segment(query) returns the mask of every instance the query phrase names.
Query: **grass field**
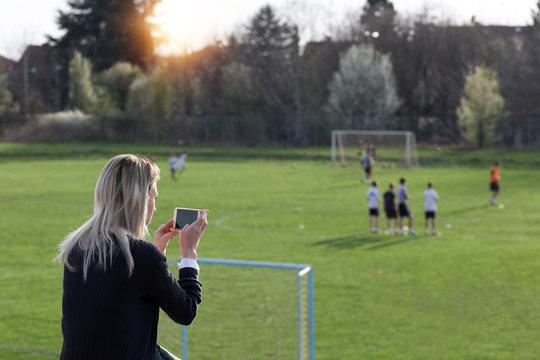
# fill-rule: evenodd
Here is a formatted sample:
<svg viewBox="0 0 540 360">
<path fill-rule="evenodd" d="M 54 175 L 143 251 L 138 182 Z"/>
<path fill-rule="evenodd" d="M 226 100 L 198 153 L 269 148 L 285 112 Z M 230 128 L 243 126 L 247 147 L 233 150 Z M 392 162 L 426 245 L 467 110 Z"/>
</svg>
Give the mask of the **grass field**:
<svg viewBox="0 0 540 360">
<path fill-rule="evenodd" d="M 171 147 L 163 146 L 119 144 L 0 144 L 0 359 L 57 359 L 62 343 L 61 328 L 62 267 L 52 261 L 58 243 L 66 233 L 86 220 L 92 213 L 93 191 L 99 171 L 112 155 L 126 152 L 153 153 L 162 170 L 154 227 L 169 219 L 175 206 L 210 208 L 209 226 L 198 250 L 201 257 L 314 264 L 315 279 L 316 359 L 540 359 L 540 277 L 539 206 L 540 152 L 508 150 L 469 151 L 462 149 L 420 149 L 421 166 L 419 170 L 375 169 L 374 176 L 385 190 L 388 183 L 406 175 L 418 237 L 374 235 L 369 232 L 365 184 L 360 184 L 361 170 L 357 167 L 335 168 L 328 162 L 330 149 L 239 148 L 189 148 L 188 169 L 178 182 L 170 180 L 166 159 Z M 438 219 L 441 236 L 423 236 L 423 191 L 428 181 L 433 181 L 440 197 Z M 494 159 L 502 160 L 500 202 L 505 209 L 489 206 L 489 169 Z M 179 250 L 171 243 L 167 257 L 179 257 Z M 382 216 L 380 229 L 384 230 L 385 220 Z M 219 218 L 225 226 L 215 225 Z M 242 336 L 249 337 L 248 328 Z"/>
</svg>

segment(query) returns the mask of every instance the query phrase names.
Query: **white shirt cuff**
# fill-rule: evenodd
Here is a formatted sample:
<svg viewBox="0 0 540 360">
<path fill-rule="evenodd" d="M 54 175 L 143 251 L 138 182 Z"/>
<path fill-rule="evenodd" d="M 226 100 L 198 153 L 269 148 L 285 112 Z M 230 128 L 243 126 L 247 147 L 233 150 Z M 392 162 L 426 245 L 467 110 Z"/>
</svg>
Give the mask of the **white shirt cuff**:
<svg viewBox="0 0 540 360">
<path fill-rule="evenodd" d="M 195 269 L 198 271 L 199 271 L 199 267 L 197 261 L 189 258 L 182 258 L 181 262 L 178 264 L 179 270 L 182 268 L 186 267 L 190 267 Z"/>
</svg>

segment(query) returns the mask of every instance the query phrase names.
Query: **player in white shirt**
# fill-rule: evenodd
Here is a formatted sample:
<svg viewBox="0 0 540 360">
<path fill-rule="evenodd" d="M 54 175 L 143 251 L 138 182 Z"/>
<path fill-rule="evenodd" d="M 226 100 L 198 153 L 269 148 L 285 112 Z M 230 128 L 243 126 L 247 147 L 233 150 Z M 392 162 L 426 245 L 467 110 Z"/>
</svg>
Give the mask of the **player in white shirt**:
<svg viewBox="0 0 540 360">
<path fill-rule="evenodd" d="M 425 234 L 428 235 L 429 233 L 429 220 L 431 217 L 431 226 L 433 235 L 437 235 L 436 226 L 436 218 L 437 202 L 439 199 L 438 194 L 433 188 L 432 182 L 429 182 L 426 189 L 423 194 L 425 202 Z"/>
<path fill-rule="evenodd" d="M 402 177 L 400 180 L 400 184 L 397 189 L 396 194 L 398 201 L 399 216 L 398 219 L 398 226 L 401 230 L 400 231 L 402 235 L 406 235 L 405 228 L 403 223 L 404 221 L 404 217 L 408 217 L 408 225 L 410 235 L 416 235 L 413 229 L 413 215 L 410 211 L 408 206 L 408 202 L 409 198 L 408 191 L 405 185 L 406 183 L 406 179 Z"/>
<path fill-rule="evenodd" d="M 177 179 L 176 174 L 178 163 L 178 158 L 176 158 L 175 154 L 171 152 L 169 157 L 168 160 L 170 166 L 171 176 L 172 179 L 175 180 Z"/>
<path fill-rule="evenodd" d="M 372 183 L 372 187 L 367 191 L 366 196 L 368 200 L 368 205 L 370 217 L 370 228 L 372 233 L 378 233 L 379 211 L 380 197 L 380 193 L 377 187 L 378 185 L 377 181 L 373 180 Z"/>
<path fill-rule="evenodd" d="M 177 170 L 180 169 L 179 176 L 183 175 L 182 174 L 185 170 L 186 166 L 185 164 L 187 156 L 187 152 L 185 151 L 183 151 L 180 156 L 177 163 Z"/>
</svg>

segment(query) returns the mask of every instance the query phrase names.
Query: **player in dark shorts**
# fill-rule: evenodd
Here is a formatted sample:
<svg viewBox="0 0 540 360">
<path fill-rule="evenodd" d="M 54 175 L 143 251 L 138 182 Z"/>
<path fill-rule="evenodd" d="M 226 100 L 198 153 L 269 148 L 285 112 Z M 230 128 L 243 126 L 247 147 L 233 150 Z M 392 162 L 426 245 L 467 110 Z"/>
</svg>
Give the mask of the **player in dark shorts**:
<svg viewBox="0 0 540 360">
<path fill-rule="evenodd" d="M 384 202 L 384 208 L 386 215 L 387 219 L 388 231 L 389 234 L 393 234 L 392 219 L 394 220 L 394 226 L 396 230 L 396 233 L 399 233 L 399 229 L 396 222 L 397 220 L 397 214 L 394 190 L 394 183 L 391 182 L 389 185 L 389 190 L 386 191 L 383 196 Z"/>
<path fill-rule="evenodd" d="M 367 150 L 363 158 L 362 159 L 362 165 L 364 169 L 365 173 L 365 177 L 364 175 L 361 179 L 362 182 L 367 181 L 369 184 L 370 182 L 371 173 L 372 169 L 371 164 L 371 159 L 370 154 Z"/>
<path fill-rule="evenodd" d="M 370 229 L 372 233 L 378 233 L 379 214 L 380 200 L 380 194 L 377 181 L 374 180 L 372 183 L 372 187 L 366 192 L 366 197 L 368 201 L 368 205 L 370 217 Z"/>
<path fill-rule="evenodd" d="M 405 228 L 403 222 L 404 217 L 408 217 L 409 229 L 409 235 L 416 235 L 413 229 L 413 216 L 411 213 L 407 204 L 408 198 L 409 200 L 408 192 L 405 185 L 407 180 L 404 178 L 400 178 L 400 184 L 397 189 L 396 194 L 398 199 L 399 207 L 399 212 L 398 227 L 401 228 L 401 234 L 405 236 Z"/>
<path fill-rule="evenodd" d="M 495 199 L 499 193 L 500 191 L 499 180 L 500 182 L 500 163 L 499 161 L 495 161 L 495 163 L 491 170 L 490 177 L 490 189 L 492 192 L 492 196 L 489 202 L 493 205 L 497 205 Z"/>
<path fill-rule="evenodd" d="M 407 203 L 400 203 L 399 206 L 399 216 L 402 217 L 410 217 L 410 211 L 408 206 Z"/>
</svg>

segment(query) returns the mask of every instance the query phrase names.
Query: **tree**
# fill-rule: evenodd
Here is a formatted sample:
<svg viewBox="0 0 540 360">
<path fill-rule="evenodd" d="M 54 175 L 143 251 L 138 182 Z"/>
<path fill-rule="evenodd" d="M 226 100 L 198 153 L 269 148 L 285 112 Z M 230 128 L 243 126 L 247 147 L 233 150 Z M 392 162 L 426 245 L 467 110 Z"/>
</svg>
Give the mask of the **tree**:
<svg viewBox="0 0 540 360">
<path fill-rule="evenodd" d="M 360 19 L 361 27 L 361 33 L 357 38 L 373 42 L 377 50 L 384 52 L 389 52 L 391 51 L 397 36 L 394 23 L 397 14 L 391 1 L 383 0 L 368 0 L 365 5 Z"/>
<path fill-rule="evenodd" d="M 110 95 L 112 102 L 117 109 L 125 110 L 128 92 L 131 85 L 135 80 L 143 75 L 143 74 L 140 68 L 127 62 L 118 62 L 110 68 L 105 70 L 97 76 L 97 83 L 101 86 L 105 88 Z"/>
<path fill-rule="evenodd" d="M 477 66 L 467 76 L 464 90 L 464 94 L 456 111 L 458 119 L 458 126 L 463 137 L 472 144 L 481 148 L 492 143 L 498 139 L 496 135 L 496 126 L 498 122 L 504 115 L 504 99 L 501 95 L 496 71 L 483 66 Z"/>
<path fill-rule="evenodd" d="M 170 74 L 167 68 L 163 67 L 157 67 L 152 73 L 150 77 L 150 106 L 152 117 L 150 124 L 151 133 L 155 141 L 162 139 L 167 129 L 168 122 L 173 114 L 175 99 L 174 87 L 173 87 Z"/>
<path fill-rule="evenodd" d="M 222 73 L 220 84 L 222 95 L 222 111 L 228 115 L 245 115 L 251 111 L 251 104 L 253 100 L 253 87 L 250 68 L 244 64 L 236 62 L 232 62 L 221 69 Z"/>
<path fill-rule="evenodd" d="M 223 114 L 227 115 L 222 133 L 227 133 L 232 140 L 240 139 L 252 141 L 257 141 L 264 137 L 263 125 L 259 117 L 252 116 L 253 108 L 253 87 L 251 69 L 243 63 L 235 62 L 231 62 L 222 68 L 222 76 L 220 82 L 221 94 L 221 110 Z"/>
<path fill-rule="evenodd" d="M 7 75 L 5 74 L 0 73 L 0 115 L 4 114 L 10 107 L 12 102 L 12 95 L 8 88 L 7 79 Z"/>
<path fill-rule="evenodd" d="M 517 146 L 528 144 L 534 145 L 539 133 L 538 120 L 540 113 L 540 105 L 538 101 L 540 94 L 540 3 L 538 0 L 535 10 L 532 14 L 532 26 L 516 28 L 516 37 L 521 41 L 513 43 L 511 48 L 506 53 L 506 60 L 496 68 L 500 77 L 501 90 L 506 102 L 506 107 L 511 115 L 507 119 L 508 125 L 505 140 Z"/>
<path fill-rule="evenodd" d="M 523 50 L 511 53 L 511 58 L 515 61 L 512 65 L 511 69 L 514 73 L 511 75 L 514 80 L 510 85 L 507 92 L 511 100 L 508 106 L 515 112 L 521 114 L 531 114 L 538 115 L 540 112 L 540 107 L 537 100 L 540 95 L 540 71 L 538 71 L 540 64 L 540 1 L 538 1 L 536 10 L 532 15 L 533 23 L 523 37 Z"/>
<path fill-rule="evenodd" d="M 84 112 L 90 112 L 92 109 L 96 101 L 96 96 L 91 79 L 92 73 L 92 65 L 89 60 L 82 56 L 80 52 L 76 51 L 72 59 L 69 64 L 69 107 L 78 109 Z"/>
<path fill-rule="evenodd" d="M 146 125 L 153 140 L 158 141 L 164 138 L 171 118 L 173 114 L 176 100 L 176 94 L 171 79 L 171 75 L 166 67 L 157 67 L 150 75 L 142 75 L 132 82 L 129 88 L 126 103 L 126 113 L 130 116 L 141 119 Z"/>
<path fill-rule="evenodd" d="M 149 80 L 147 76 L 143 75 L 132 82 L 129 88 L 127 97 L 126 106 L 126 111 L 128 115 L 135 117 L 143 118 L 148 118 L 151 116 L 150 103 L 151 94 L 150 91 L 150 84 Z"/>
<path fill-rule="evenodd" d="M 252 70 L 254 88 L 259 96 L 257 100 L 260 109 L 266 115 L 271 115 L 275 121 L 268 123 L 268 128 L 273 131 L 272 137 L 289 142 L 289 134 L 290 126 L 285 119 L 292 118 L 294 122 L 293 126 L 295 142 L 300 142 L 303 136 L 302 125 L 303 109 L 301 84 L 302 80 L 299 52 L 299 41 L 298 30 L 296 26 L 281 20 L 270 6 L 263 6 L 251 20 L 245 40 L 245 62 Z"/>
<path fill-rule="evenodd" d="M 347 21 L 338 28 L 336 32 L 336 37 L 342 41 L 358 43 L 370 43 L 374 44 L 376 49 L 383 52 L 391 52 L 397 38 L 395 21 L 397 13 L 392 2 L 385 0 L 367 0 L 361 10 L 356 10 L 350 13 Z"/>
<path fill-rule="evenodd" d="M 74 48 L 80 51 L 93 62 L 97 70 L 101 70 L 110 67 L 116 62 L 122 60 L 141 65 L 146 65 L 154 51 L 154 41 L 151 34 L 152 26 L 147 20 L 153 12 L 155 5 L 161 0 L 70 0 L 68 4 L 70 8 L 67 12 L 60 11 L 57 21 L 61 29 L 66 33 L 58 39 L 50 38 L 52 42 L 61 48 Z"/>
<path fill-rule="evenodd" d="M 327 111 L 336 117 L 341 118 L 343 122 L 342 127 L 346 129 L 359 129 L 390 128 L 392 124 L 392 116 L 401 104 L 397 95 L 392 63 L 389 55 L 377 52 L 372 45 L 367 45 L 354 45 L 341 57 L 339 71 L 335 73 L 329 87 L 330 94 L 327 105 Z"/>
</svg>

